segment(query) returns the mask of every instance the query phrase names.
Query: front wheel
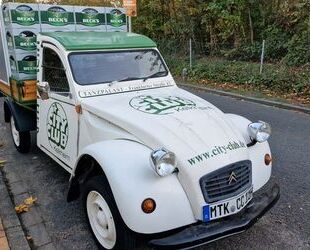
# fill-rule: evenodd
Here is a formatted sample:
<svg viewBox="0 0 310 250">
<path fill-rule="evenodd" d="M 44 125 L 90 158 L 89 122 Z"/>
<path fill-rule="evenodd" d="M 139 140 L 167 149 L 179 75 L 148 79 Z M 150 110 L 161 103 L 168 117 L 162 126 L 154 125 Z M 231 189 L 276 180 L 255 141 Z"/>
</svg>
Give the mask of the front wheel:
<svg viewBox="0 0 310 250">
<path fill-rule="evenodd" d="M 15 125 L 15 121 L 13 116 L 11 114 L 10 121 L 11 134 L 12 136 L 13 142 L 17 150 L 21 153 L 27 153 L 30 151 L 31 143 L 31 138 L 30 131 L 20 132 L 17 129 Z"/>
<path fill-rule="evenodd" d="M 104 176 L 95 176 L 86 183 L 83 194 L 83 200 L 85 212 L 88 218 L 89 226 L 96 240 L 96 242 L 100 249 L 134 249 L 135 243 L 135 238 L 133 234 L 124 223 L 117 208 L 112 192 L 108 183 Z"/>
</svg>

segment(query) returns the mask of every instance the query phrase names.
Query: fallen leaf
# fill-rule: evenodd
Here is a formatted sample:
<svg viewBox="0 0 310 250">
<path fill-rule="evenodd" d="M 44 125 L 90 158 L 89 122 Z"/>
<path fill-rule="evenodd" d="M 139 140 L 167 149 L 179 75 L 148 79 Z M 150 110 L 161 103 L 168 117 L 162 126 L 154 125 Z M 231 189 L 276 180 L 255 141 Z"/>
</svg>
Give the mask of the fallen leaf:
<svg viewBox="0 0 310 250">
<path fill-rule="evenodd" d="M 37 200 L 37 198 L 33 198 L 32 196 L 24 200 L 24 202 L 26 205 L 30 205 L 34 204 Z"/>
<path fill-rule="evenodd" d="M 29 210 L 29 209 L 27 205 L 23 204 L 20 205 L 15 207 L 15 209 L 16 213 L 20 214 L 21 213 L 30 211 Z"/>
<path fill-rule="evenodd" d="M 0 160 L 0 167 L 4 167 L 4 165 L 6 162 L 6 160 Z"/>
<path fill-rule="evenodd" d="M 33 239 L 31 236 L 26 236 L 26 238 L 29 242 L 30 241 Z"/>
<path fill-rule="evenodd" d="M 28 212 L 30 207 L 30 206 L 34 204 L 37 200 L 37 198 L 33 198 L 31 195 L 29 198 L 25 199 L 23 203 L 15 207 L 15 209 L 16 213 L 21 214 L 19 213 Z"/>
</svg>

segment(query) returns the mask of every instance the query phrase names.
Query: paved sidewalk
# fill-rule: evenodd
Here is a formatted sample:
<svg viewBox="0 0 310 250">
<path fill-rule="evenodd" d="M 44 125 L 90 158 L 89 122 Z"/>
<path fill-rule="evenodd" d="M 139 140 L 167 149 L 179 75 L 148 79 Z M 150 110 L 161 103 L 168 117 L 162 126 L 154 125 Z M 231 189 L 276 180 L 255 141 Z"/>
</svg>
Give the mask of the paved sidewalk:
<svg viewBox="0 0 310 250">
<path fill-rule="evenodd" d="M 3 250 L 7 250 L 11 249 L 9 247 L 7 238 L 3 227 L 1 219 L 0 220 L 0 249 Z"/>
</svg>

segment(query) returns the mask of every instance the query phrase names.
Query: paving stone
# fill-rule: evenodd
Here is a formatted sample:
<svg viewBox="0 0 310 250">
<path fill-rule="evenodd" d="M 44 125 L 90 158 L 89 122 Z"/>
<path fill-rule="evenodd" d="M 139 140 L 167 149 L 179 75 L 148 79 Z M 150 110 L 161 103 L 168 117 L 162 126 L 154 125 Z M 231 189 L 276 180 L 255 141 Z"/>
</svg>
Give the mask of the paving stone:
<svg viewBox="0 0 310 250">
<path fill-rule="evenodd" d="M 33 241 L 33 244 L 37 247 L 43 246 L 51 242 L 51 238 L 50 237 L 47 233 L 45 227 L 43 223 L 41 223 L 29 227 L 27 228 L 28 230 L 28 235 L 32 237 Z"/>
<path fill-rule="evenodd" d="M 24 185 L 22 181 L 17 181 L 19 182 L 11 183 L 10 184 L 10 190 L 14 197 L 15 196 L 16 196 L 23 193 L 27 192 L 27 190 Z"/>
<path fill-rule="evenodd" d="M 3 250 L 10 250 L 7 239 L 5 238 L 7 237 L 2 237 L 4 238 L 0 238 L 0 249 Z"/>
<path fill-rule="evenodd" d="M 44 222 L 43 221 L 41 217 L 37 207 L 36 208 L 36 203 L 29 208 L 29 211 L 24 213 L 20 214 L 21 220 L 22 218 L 23 225 L 27 227 L 30 226 L 37 224 Z M 18 196 L 14 197 L 15 204 L 17 204 L 18 205 L 23 203 L 25 199 L 29 198 L 30 197 L 29 193 L 23 193 L 25 194 L 16 195 Z"/>
<path fill-rule="evenodd" d="M 19 226 L 17 227 L 11 228 L 6 231 L 8 242 L 9 240 L 9 245 L 11 250 L 30 250 L 30 248 L 28 243 L 23 232 L 21 227 Z"/>
<path fill-rule="evenodd" d="M 4 171 L 6 172 L 6 177 L 8 180 L 10 184 L 20 181 L 21 181 L 21 179 L 19 175 L 14 171 L 10 171 L 8 172 Z"/>
<path fill-rule="evenodd" d="M 20 223 L 18 218 L 13 207 L 11 205 L 8 209 L 11 211 L 3 210 L 1 208 L 1 212 L 3 227 L 6 229 L 13 227 L 20 226 Z"/>
<path fill-rule="evenodd" d="M 23 223 L 26 227 L 38 224 L 43 222 L 43 221 L 36 207 L 32 206 L 34 207 L 30 207 L 28 212 L 24 213 L 21 214 L 22 221 Z"/>
<path fill-rule="evenodd" d="M 29 193 L 24 193 L 14 196 L 14 203 L 17 205 L 19 205 L 23 203 L 25 199 L 29 198 Z"/>
<path fill-rule="evenodd" d="M 4 229 L 0 229 L 0 238 L 7 236 L 5 234 L 5 233 Z M 1 249 L 1 248 L 0 247 L 0 249 Z"/>
<path fill-rule="evenodd" d="M 20 231 L 23 231 L 21 226 L 19 226 L 21 225 L 17 226 L 6 229 L 6 233 L 9 234 L 7 233 L 12 233 Z"/>
<path fill-rule="evenodd" d="M 8 197 L 9 197 L 7 190 L 7 189 L 4 182 L 2 178 L 2 176 L 0 173 L 0 191 L 1 199 L 3 199 L 3 200 L 7 198 Z"/>
<path fill-rule="evenodd" d="M 42 246 L 37 248 L 37 250 L 56 250 L 56 249 L 52 243 L 48 243 L 50 244 L 44 245 Z"/>
<path fill-rule="evenodd" d="M 1 219 L 0 221 L 0 238 L 5 237 L 5 233 L 2 223 Z M 0 247 L 0 249 L 1 249 L 1 248 Z"/>
</svg>

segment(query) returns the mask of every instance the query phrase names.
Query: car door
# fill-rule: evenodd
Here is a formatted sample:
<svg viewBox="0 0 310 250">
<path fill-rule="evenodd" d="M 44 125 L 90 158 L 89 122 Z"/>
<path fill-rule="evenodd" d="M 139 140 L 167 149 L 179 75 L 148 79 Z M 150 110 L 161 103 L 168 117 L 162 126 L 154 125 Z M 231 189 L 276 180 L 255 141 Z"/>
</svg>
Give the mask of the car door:
<svg viewBox="0 0 310 250">
<path fill-rule="evenodd" d="M 77 149 L 78 139 L 78 115 L 75 109 L 75 102 L 73 92 L 73 85 L 70 84 L 66 68 L 68 67 L 65 57 L 57 47 L 49 43 L 43 43 L 40 47 L 40 51 L 38 79 L 39 82 L 48 82 L 50 87 L 49 99 L 43 100 L 38 97 L 37 105 L 38 115 L 38 130 L 37 143 L 40 148 L 49 155 L 67 170 L 71 172 L 76 160 L 78 151 Z"/>
</svg>

